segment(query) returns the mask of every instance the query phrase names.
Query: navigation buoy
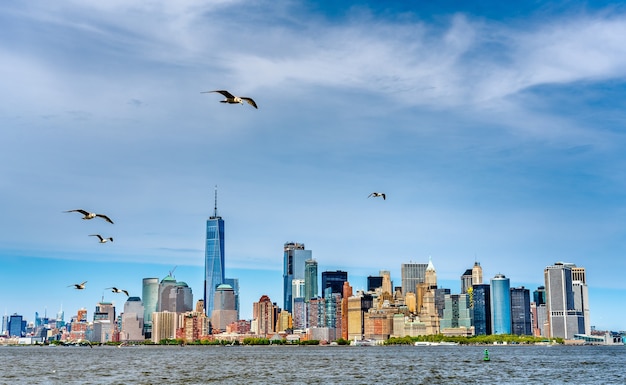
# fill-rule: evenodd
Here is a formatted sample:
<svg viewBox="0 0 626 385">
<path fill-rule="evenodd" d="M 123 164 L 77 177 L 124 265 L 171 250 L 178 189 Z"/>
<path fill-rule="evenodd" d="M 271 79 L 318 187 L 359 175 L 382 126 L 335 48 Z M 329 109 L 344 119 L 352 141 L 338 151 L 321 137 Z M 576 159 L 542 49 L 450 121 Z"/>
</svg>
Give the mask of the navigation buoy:
<svg viewBox="0 0 626 385">
<path fill-rule="evenodd" d="M 486 349 L 485 348 L 484 354 L 483 361 L 490 361 L 489 354 L 488 350 Z"/>
</svg>

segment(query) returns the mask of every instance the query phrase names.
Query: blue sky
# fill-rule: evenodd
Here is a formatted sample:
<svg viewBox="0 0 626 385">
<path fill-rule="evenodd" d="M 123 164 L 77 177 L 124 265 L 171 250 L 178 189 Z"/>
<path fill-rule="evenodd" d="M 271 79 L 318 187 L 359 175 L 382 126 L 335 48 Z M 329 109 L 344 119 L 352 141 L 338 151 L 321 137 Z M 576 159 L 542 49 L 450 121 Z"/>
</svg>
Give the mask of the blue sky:
<svg viewBox="0 0 626 385">
<path fill-rule="evenodd" d="M 67 318 L 82 306 L 91 313 L 102 294 L 122 308 L 124 298 L 102 289 L 115 285 L 140 296 L 142 277 L 165 277 L 176 265 L 175 277 L 191 285 L 196 300 L 202 296 L 205 221 L 213 209 L 214 185 L 219 186 L 218 209 L 226 224 L 226 275 L 240 279 L 243 317 L 251 317 L 252 303 L 265 293 L 282 306 L 282 245 L 289 241 L 306 243 L 322 270 L 346 270 L 355 289 L 365 287 L 365 277 L 388 269 L 399 286 L 401 263 L 433 260 L 441 286 L 460 290 L 460 275 L 478 260 L 487 280 L 499 272 L 532 290 L 543 283 L 543 268 L 561 260 L 587 268 L 592 324 L 599 328 L 626 329 L 623 305 L 626 233 L 625 87 L 626 83 L 626 6 L 607 2 L 518 2 L 514 6 L 498 2 L 331 2 L 155 1 L 119 1 L 3 2 L 0 6 L 0 136 L 0 312 L 21 313 L 31 321 L 35 311 L 54 313 L 63 305 Z M 200 93 L 215 88 L 254 98 L 260 107 L 220 104 L 220 95 Z M 62 213 L 76 207 L 107 214 L 116 222 L 82 221 L 77 213 Z M 98 244 L 92 233 L 115 237 L 114 243 Z M 87 289 L 79 293 L 66 285 L 87 280 Z M 387 193 L 387 201 L 366 198 L 373 190 Z"/>
</svg>

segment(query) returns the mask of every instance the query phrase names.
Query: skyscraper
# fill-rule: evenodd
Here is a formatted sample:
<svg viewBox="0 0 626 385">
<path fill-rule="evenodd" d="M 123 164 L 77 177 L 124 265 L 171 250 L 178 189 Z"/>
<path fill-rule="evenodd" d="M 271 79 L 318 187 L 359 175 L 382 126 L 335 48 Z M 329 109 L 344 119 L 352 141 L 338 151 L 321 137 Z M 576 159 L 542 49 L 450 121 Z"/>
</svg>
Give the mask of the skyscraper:
<svg viewBox="0 0 626 385">
<path fill-rule="evenodd" d="M 379 288 L 382 288 L 383 284 L 383 277 L 381 276 L 368 276 L 367 279 L 367 290 L 368 292 L 372 292 Z"/>
<path fill-rule="evenodd" d="M 193 295 L 192 290 L 184 281 L 177 282 L 170 271 L 170 274 L 162 280 L 159 289 L 158 312 L 166 311 L 179 313 L 193 311 Z"/>
<path fill-rule="evenodd" d="M 318 296 L 318 265 L 317 261 L 313 259 L 305 260 L 305 275 L 304 279 L 305 283 L 304 296 L 304 302 L 308 303 L 310 299 Z"/>
<path fill-rule="evenodd" d="M 214 295 L 216 287 L 225 282 L 224 259 L 224 222 L 217 212 L 217 186 L 215 189 L 215 196 L 214 213 L 206 222 L 205 268 L 204 295 L 204 299 L 206 315 L 210 316 L 214 308 Z"/>
<path fill-rule="evenodd" d="M 94 322 L 100 320 L 106 320 L 114 322 L 116 318 L 115 307 L 111 302 L 106 302 L 102 301 L 97 303 L 94 314 L 93 318 Z"/>
<path fill-rule="evenodd" d="M 8 315 L 6 314 L 5 314 L 2 319 L 2 326 L 0 332 L 0 334 L 4 335 L 5 334 L 8 332 L 9 319 L 10 319 Z"/>
<path fill-rule="evenodd" d="M 573 287 L 572 270 L 576 266 L 568 263 L 558 262 L 551 266 L 547 266 L 544 271 L 546 292 L 546 306 L 549 329 L 549 338 L 558 337 L 566 339 L 573 339 L 574 334 L 585 334 L 584 313 L 582 308 L 576 308 L 574 291 Z"/>
<path fill-rule="evenodd" d="M 416 293 L 416 286 L 420 283 L 424 283 L 425 277 L 426 268 L 428 267 L 428 264 L 422 263 L 406 263 L 401 265 L 401 274 L 402 290 L 402 294 L 405 295 L 410 292 Z"/>
<path fill-rule="evenodd" d="M 294 308 L 294 304 L 296 299 L 300 298 L 304 299 L 305 297 L 305 280 L 303 279 L 293 279 L 292 282 L 292 311 Z"/>
<path fill-rule="evenodd" d="M 122 325 L 120 333 L 120 341 L 141 341 L 145 339 L 143 332 L 144 330 L 144 307 L 139 297 L 129 297 L 124 305 L 124 311 L 122 315 Z"/>
<path fill-rule="evenodd" d="M 113 341 L 113 335 L 115 332 L 115 323 L 116 319 L 115 312 L 115 306 L 110 302 L 101 301 L 96 306 L 93 319 L 93 331 L 91 341 L 102 343 Z"/>
<path fill-rule="evenodd" d="M 152 342 L 158 343 L 162 340 L 167 339 L 176 339 L 176 331 L 178 327 L 178 314 L 173 312 L 165 311 L 163 312 L 156 312 L 153 316 Z"/>
<path fill-rule="evenodd" d="M 302 330 L 307 327 L 308 318 L 307 305 L 303 297 L 298 298 L 294 298 L 294 306 L 292 314 L 292 323 L 294 329 Z"/>
<path fill-rule="evenodd" d="M 474 315 L 474 319 L 475 335 L 488 335 L 492 334 L 491 320 L 490 287 L 488 284 L 478 284 L 472 286 L 472 300 Z"/>
<path fill-rule="evenodd" d="M 236 278 L 225 278 L 225 279 L 224 283 L 231 286 L 234 292 L 235 300 L 235 309 L 237 312 L 237 320 L 241 319 L 240 318 L 240 311 L 239 290 L 239 280 Z"/>
<path fill-rule="evenodd" d="M 478 262 L 476 261 L 472 269 L 472 285 L 476 285 L 484 283 L 483 282 L 483 275 L 482 268 Z"/>
<path fill-rule="evenodd" d="M 381 270 L 380 269 L 379 274 L 382 278 L 382 292 L 385 293 L 385 292 L 391 294 L 393 293 L 392 287 L 393 283 L 390 276 L 390 271 L 386 270 Z M 402 293 L 405 294 L 407 293 Z"/>
<path fill-rule="evenodd" d="M 491 314 L 492 334 L 511 334 L 511 313 L 510 280 L 502 274 L 498 274 L 493 278 L 491 280 Z"/>
<path fill-rule="evenodd" d="M 445 304 L 445 295 L 447 295 L 451 294 L 451 290 L 447 288 L 439 288 L 435 289 L 435 306 L 437 310 L 437 314 L 439 318 L 443 317 L 443 311 Z"/>
<path fill-rule="evenodd" d="M 23 322 L 23 317 L 15 313 L 9 317 L 8 324 L 7 328 L 9 337 L 21 337 L 24 331 Z"/>
<path fill-rule="evenodd" d="M 56 327 L 58 327 L 59 328 L 64 326 L 65 325 L 64 316 L 64 312 L 61 308 L 57 314 L 56 321 Z"/>
<path fill-rule="evenodd" d="M 143 317 L 144 331 L 144 335 L 147 339 L 151 338 L 152 322 L 152 314 L 158 310 L 159 286 L 159 278 L 143 278 L 142 293 L 144 312 Z"/>
<path fill-rule="evenodd" d="M 545 286 L 539 286 L 533 293 L 533 299 L 537 306 L 542 305 L 546 303 L 546 293 Z"/>
<path fill-rule="evenodd" d="M 574 303 L 575 309 L 583 313 L 585 335 L 591 335 L 591 329 L 589 307 L 589 303 L 588 288 L 586 282 L 586 273 L 584 267 L 578 267 L 572 266 L 572 283 L 574 295 Z"/>
<path fill-rule="evenodd" d="M 348 282 L 348 273 L 345 271 L 338 270 L 336 271 L 330 271 L 322 272 L 322 290 L 324 293 L 325 298 L 326 296 L 326 289 L 331 287 L 331 293 L 336 294 L 342 295 L 344 282 Z"/>
<path fill-rule="evenodd" d="M 472 287 L 473 281 L 473 270 L 471 269 L 467 269 L 463 274 L 461 277 L 461 294 L 464 294 L 468 292 L 468 289 Z"/>
<path fill-rule="evenodd" d="M 530 291 L 522 286 L 522 287 L 510 289 L 511 301 L 511 326 L 512 334 L 521 335 L 532 335 L 530 304 Z"/>
<path fill-rule="evenodd" d="M 259 334 L 264 336 L 270 333 L 273 333 L 275 329 L 276 314 L 275 313 L 275 307 L 267 295 L 263 295 L 258 302 L 253 304 L 255 311 L 252 312 L 256 314 L 256 322 L 257 328 L 256 332 Z"/>
<path fill-rule="evenodd" d="M 364 320 L 365 322 L 365 314 L 373 305 L 373 298 L 371 294 L 359 293 L 357 295 L 348 298 L 347 308 L 348 314 L 347 313 L 348 337 L 349 340 L 362 340 L 365 332 Z"/>
<path fill-rule="evenodd" d="M 303 244 L 292 242 L 288 242 L 284 244 L 284 257 L 283 290 L 284 298 L 283 305 L 284 309 L 291 313 L 293 311 L 292 306 L 293 301 L 292 288 L 292 280 L 297 279 L 305 279 L 305 265 L 306 261 L 312 259 L 312 252 L 309 250 L 305 250 L 305 245 Z"/>
<path fill-rule="evenodd" d="M 211 318 L 211 322 L 213 330 L 225 331 L 227 326 L 232 323 L 237 321 L 237 312 L 235 308 L 235 296 L 233 288 L 229 285 L 223 284 L 217 287 L 215 293 L 214 309 Z"/>
<path fill-rule="evenodd" d="M 416 301 L 417 303 L 416 310 L 418 313 L 419 319 L 425 326 L 424 330 L 426 334 L 438 334 L 440 329 L 440 319 L 437 307 L 436 297 L 437 293 L 437 274 L 431 259 L 430 259 L 424 274 L 424 282 L 417 285 Z M 443 306 L 442 307 L 442 314 L 443 312 Z"/>
<path fill-rule="evenodd" d="M 169 293 L 170 287 L 174 287 L 176 284 L 176 279 L 172 275 L 172 271 L 166 277 L 161 280 L 158 287 L 158 292 L 157 311 L 160 312 L 167 310 L 168 311 L 173 311 L 170 306 Z"/>
<path fill-rule="evenodd" d="M 444 316 L 440 321 L 440 327 L 441 333 L 445 335 L 448 334 L 454 335 L 456 333 L 450 329 L 457 329 L 461 328 L 466 330 L 466 333 L 469 333 L 473 335 L 473 331 L 470 333 L 473 323 L 473 310 L 470 305 L 470 295 L 466 294 L 453 294 L 445 296 Z"/>
</svg>

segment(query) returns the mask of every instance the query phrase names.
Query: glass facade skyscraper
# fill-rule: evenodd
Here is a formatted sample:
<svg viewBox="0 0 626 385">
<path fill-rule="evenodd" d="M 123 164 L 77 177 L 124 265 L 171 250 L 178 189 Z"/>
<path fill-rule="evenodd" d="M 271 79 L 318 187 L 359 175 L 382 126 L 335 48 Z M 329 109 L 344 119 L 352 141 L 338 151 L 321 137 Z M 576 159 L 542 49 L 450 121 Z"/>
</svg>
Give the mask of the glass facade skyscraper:
<svg viewBox="0 0 626 385">
<path fill-rule="evenodd" d="M 472 286 L 472 297 L 474 316 L 475 335 L 490 335 L 492 332 L 491 322 L 490 285 L 486 284 L 477 284 Z"/>
<path fill-rule="evenodd" d="M 546 303 L 546 295 L 545 286 L 539 286 L 533 293 L 533 299 L 537 306 L 542 305 Z"/>
<path fill-rule="evenodd" d="M 205 263 L 204 299 L 205 309 L 205 314 L 210 317 L 214 308 L 214 294 L 217 287 L 225 282 L 224 259 L 224 220 L 217 214 L 217 188 L 215 194 L 215 205 L 213 215 L 207 220 L 206 225 Z"/>
<path fill-rule="evenodd" d="M 20 315 L 14 314 L 9 317 L 8 324 L 7 328 L 9 337 L 21 337 L 25 329 L 24 326 L 23 317 Z"/>
<path fill-rule="evenodd" d="M 401 272 L 402 290 L 402 294 L 405 295 L 410 292 L 416 293 L 416 288 L 417 284 L 425 282 L 425 274 L 428 264 L 422 263 L 406 263 L 401 265 Z"/>
<path fill-rule="evenodd" d="M 318 264 L 314 259 L 310 259 L 305 261 L 305 271 L 304 286 L 305 284 L 304 293 L 304 299 L 305 303 L 308 303 L 310 299 L 318 296 Z"/>
<path fill-rule="evenodd" d="M 532 335 L 530 304 L 530 290 L 523 287 L 510 289 L 511 301 L 511 324 L 512 334 L 519 335 Z"/>
<path fill-rule="evenodd" d="M 292 281 L 295 279 L 305 279 L 305 262 L 312 259 L 312 252 L 309 250 L 305 250 L 305 245 L 303 244 L 292 242 L 288 242 L 284 244 L 284 252 L 283 295 L 284 293 L 283 309 L 291 313 L 293 312 L 292 306 L 293 302 L 292 285 Z"/>
<path fill-rule="evenodd" d="M 471 309 L 471 305 L 470 296 L 467 294 L 452 294 L 445 296 L 444 316 L 440 319 L 440 326 L 441 330 L 449 328 L 459 328 L 461 327 L 469 329 L 473 323 L 473 309 Z"/>
<path fill-rule="evenodd" d="M 383 284 L 383 277 L 381 276 L 368 276 L 367 279 L 367 290 L 368 292 L 372 292 L 379 288 L 382 288 Z"/>
<path fill-rule="evenodd" d="M 511 334 L 511 308 L 510 285 L 510 280 L 501 274 L 497 274 L 494 278 L 491 279 L 491 312 L 492 334 Z"/>
<path fill-rule="evenodd" d="M 330 271 L 322 272 L 322 290 L 326 297 L 326 289 L 331 287 L 331 293 L 336 294 L 342 295 L 343 291 L 343 284 L 348 281 L 348 273 L 345 271 L 336 270 L 338 271 Z"/>
<path fill-rule="evenodd" d="M 142 293 L 144 311 L 143 316 L 144 334 L 147 338 L 151 338 L 152 322 L 152 314 L 158 310 L 159 281 L 158 278 L 143 278 Z"/>
<path fill-rule="evenodd" d="M 437 316 L 442 319 L 445 305 L 445 296 L 451 294 L 451 290 L 447 288 L 439 288 L 435 289 L 435 306 L 437 310 Z"/>
</svg>

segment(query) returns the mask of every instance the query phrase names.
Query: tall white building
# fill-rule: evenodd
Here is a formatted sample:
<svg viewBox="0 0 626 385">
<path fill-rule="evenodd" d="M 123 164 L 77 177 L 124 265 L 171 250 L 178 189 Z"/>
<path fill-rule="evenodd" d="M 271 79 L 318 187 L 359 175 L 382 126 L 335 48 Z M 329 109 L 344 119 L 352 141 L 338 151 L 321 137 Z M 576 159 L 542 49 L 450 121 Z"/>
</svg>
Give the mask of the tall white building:
<svg viewBox="0 0 626 385">
<path fill-rule="evenodd" d="M 122 327 L 120 333 L 120 341 L 142 341 L 145 339 L 143 331 L 144 323 L 144 307 L 139 297 L 129 297 L 124 305 L 124 311 L 122 315 Z"/>
<path fill-rule="evenodd" d="M 577 275 L 581 273 L 581 269 L 570 263 L 558 262 L 551 266 L 547 266 L 544 271 L 546 294 L 546 304 L 550 338 L 559 337 L 565 339 L 573 339 L 575 334 L 585 334 L 585 321 L 584 308 L 587 307 L 588 297 L 586 286 L 583 282 L 584 280 L 584 268 L 582 271 L 582 281 L 578 275 L 576 286 L 578 294 L 575 294 L 574 283 L 572 269 L 576 268 Z"/>
</svg>

